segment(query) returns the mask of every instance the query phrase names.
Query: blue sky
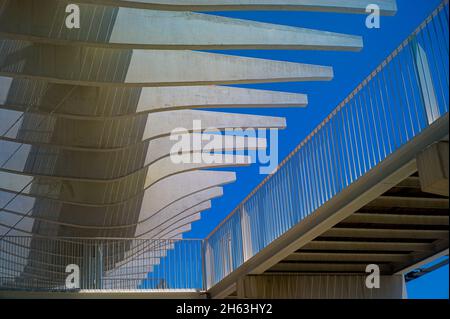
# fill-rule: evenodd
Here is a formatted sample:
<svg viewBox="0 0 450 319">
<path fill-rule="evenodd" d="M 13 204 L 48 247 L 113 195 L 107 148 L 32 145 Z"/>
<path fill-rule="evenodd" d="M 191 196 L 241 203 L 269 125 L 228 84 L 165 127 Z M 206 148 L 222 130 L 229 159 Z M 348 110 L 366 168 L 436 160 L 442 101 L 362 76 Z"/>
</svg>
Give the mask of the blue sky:
<svg viewBox="0 0 450 319">
<path fill-rule="evenodd" d="M 239 108 L 240 113 L 258 114 L 285 117 L 289 128 L 279 133 L 279 157 L 281 161 L 300 142 L 388 55 L 418 26 L 442 0 L 397 0 L 399 10 L 395 17 L 382 17 L 380 29 L 366 29 L 365 24 L 366 16 L 341 14 L 302 12 L 234 12 L 214 13 L 224 16 L 301 27 L 359 35 L 364 37 L 364 49 L 360 52 L 281 51 L 270 50 L 266 51 L 226 51 L 222 53 L 254 57 L 333 66 L 336 77 L 331 82 L 289 83 L 249 85 L 241 85 L 244 87 L 302 93 L 309 94 L 309 104 L 307 108 L 247 110 Z M 202 214 L 202 220 L 193 225 L 193 230 L 185 237 L 194 238 L 203 238 L 239 204 L 265 176 L 260 175 L 258 166 L 231 169 L 237 172 L 238 181 L 225 187 L 225 195 L 221 198 L 213 201 L 213 208 Z M 448 266 L 408 284 L 408 293 L 411 298 L 448 298 Z M 226 109 L 217 111 L 234 112 Z"/>
<path fill-rule="evenodd" d="M 415 280 L 408 283 L 408 297 L 412 299 L 421 299 L 436 298 L 449 299 L 449 288 L 448 284 L 449 280 L 449 268 L 450 267 L 446 266 L 439 269 L 420 278 Z M 440 262 L 449 258 L 445 257 L 441 257 L 436 260 L 426 267 Z"/>
</svg>

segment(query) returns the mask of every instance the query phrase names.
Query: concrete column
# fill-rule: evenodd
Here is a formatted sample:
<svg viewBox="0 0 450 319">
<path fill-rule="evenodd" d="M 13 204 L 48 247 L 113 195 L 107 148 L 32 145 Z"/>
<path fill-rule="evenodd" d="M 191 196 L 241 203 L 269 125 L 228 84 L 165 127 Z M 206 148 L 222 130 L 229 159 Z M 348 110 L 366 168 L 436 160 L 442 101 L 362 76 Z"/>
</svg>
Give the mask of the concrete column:
<svg viewBox="0 0 450 319">
<path fill-rule="evenodd" d="M 418 154 L 417 159 L 417 164 L 422 191 L 429 193 L 446 196 L 449 196 L 449 144 L 447 140 L 446 142 L 437 142 Z"/>
<path fill-rule="evenodd" d="M 391 276 L 380 276 L 380 288 L 370 289 L 366 287 L 366 275 L 309 275 L 303 274 L 301 275 L 261 275 L 247 276 L 237 283 L 237 290 L 238 298 L 275 299 L 401 299 L 406 298 L 405 282 L 403 276 L 399 275 Z"/>
</svg>

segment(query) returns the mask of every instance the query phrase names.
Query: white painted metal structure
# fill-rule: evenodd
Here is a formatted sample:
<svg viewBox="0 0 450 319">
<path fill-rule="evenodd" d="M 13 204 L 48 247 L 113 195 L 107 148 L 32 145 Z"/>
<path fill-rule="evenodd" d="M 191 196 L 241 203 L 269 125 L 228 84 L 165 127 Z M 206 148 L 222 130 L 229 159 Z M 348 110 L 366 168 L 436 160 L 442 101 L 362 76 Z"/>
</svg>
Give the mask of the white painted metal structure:
<svg viewBox="0 0 450 319">
<path fill-rule="evenodd" d="M 227 164 L 174 164 L 169 157 L 172 143 L 167 137 L 174 128 L 181 127 L 194 132 L 193 120 L 201 120 L 204 127 L 214 127 L 220 130 L 231 128 L 284 128 L 286 124 L 283 118 L 194 110 L 203 108 L 276 107 L 304 107 L 308 103 L 305 95 L 227 87 L 221 86 L 228 84 L 332 80 L 332 67 L 251 58 L 195 51 L 199 49 L 283 49 L 356 51 L 362 49 L 362 38 L 357 36 L 225 18 L 190 12 L 198 9 L 213 10 L 264 9 L 328 11 L 363 13 L 368 1 L 357 0 L 347 1 L 126 1 L 106 0 L 78 1 L 81 17 L 81 29 L 69 29 L 65 27 L 66 6 L 74 1 L 56 0 L 0 0 L 0 244 L 9 236 L 31 235 L 35 238 L 160 238 L 179 239 L 210 205 L 212 199 L 222 195 L 221 186 L 234 181 L 234 173 L 210 171 L 204 169 L 251 164 L 247 156 L 230 155 Z M 108 275 L 120 276 L 126 273 L 128 263 L 133 260 L 138 242 L 130 242 L 105 270 Z M 10 277 L 44 276 L 52 271 L 33 272 L 33 254 L 40 249 L 32 239 L 25 244 L 26 256 L 19 271 L 7 271 Z M 268 145 L 264 140 L 247 137 L 235 146 L 216 149 L 218 153 L 240 150 L 249 144 L 251 149 L 263 149 Z M 376 1 L 386 15 L 396 13 L 395 0 Z M 51 264 L 52 256 L 60 250 L 49 247 L 49 251 L 41 253 L 40 262 Z M 159 257 L 145 264 L 139 275 L 151 270 L 160 261 Z M 136 280 L 126 284 L 128 289 L 140 281 Z"/>
</svg>

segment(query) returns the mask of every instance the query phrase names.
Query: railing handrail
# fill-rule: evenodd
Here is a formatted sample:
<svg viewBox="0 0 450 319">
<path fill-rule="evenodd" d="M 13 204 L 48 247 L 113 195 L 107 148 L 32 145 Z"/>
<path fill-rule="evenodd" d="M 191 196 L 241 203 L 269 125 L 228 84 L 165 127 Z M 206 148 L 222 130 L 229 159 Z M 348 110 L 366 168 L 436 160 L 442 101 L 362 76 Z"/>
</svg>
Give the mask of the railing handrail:
<svg viewBox="0 0 450 319">
<path fill-rule="evenodd" d="M 0 262 L 0 290 L 25 290 L 48 291 L 56 290 L 67 291 L 83 289 L 91 289 L 95 290 L 114 289 L 128 290 L 133 289 L 159 290 L 194 289 L 199 292 L 204 290 L 203 239 L 146 239 L 103 237 L 92 238 L 82 237 L 69 237 L 37 238 L 31 235 L 18 236 L 8 235 L 5 240 L 0 242 L 0 249 L 2 254 Z M 77 274 L 77 283 L 75 288 L 68 283 L 71 271 Z"/>
<path fill-rule="evenodd" d="M 28 238 L 33 239 L 58 240 L 120 240 L 126 241 L 130 240 L 155 241 L 161 240 L 168 241 L 202 241 L 205 239 L 199 238 L 182 238 L 178 239 L 170 238 L 143 238 L 121 237 L 69 237 L 47 236 L 38 236 L 35 234 L 28 235 L 8 235 L 4 238 Z"/>
</svg>

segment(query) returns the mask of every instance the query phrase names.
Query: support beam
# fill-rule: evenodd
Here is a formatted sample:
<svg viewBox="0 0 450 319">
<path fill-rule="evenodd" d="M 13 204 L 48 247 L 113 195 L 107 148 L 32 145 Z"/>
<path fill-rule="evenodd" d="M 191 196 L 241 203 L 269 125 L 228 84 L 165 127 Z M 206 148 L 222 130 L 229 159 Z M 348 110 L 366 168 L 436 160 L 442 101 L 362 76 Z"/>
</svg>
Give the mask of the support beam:
<svg viewBox="0 0 450 319">
<path fill-rule="evenodd" d="M 421 251 L 423 252 L 433 250 L 433 245 L 427 243 L 405 242 L 400 242 L 396 243 L 390 242 L 366 242 L 360 241 L 356 242 L 346 241 L 313 241 L 302 247 L 302 251 L 315 250 L 323 250 L 330 251 L 328 250 L 353 251 L 357 251 L 361 250 L 366 251 L 402 251 L 406 252 Z"/>
<path fill-rule="evenodd" d="M 419 178 L 414 176 L 411 176 L 401 182 L 397 185 L 396 184 L 395 188 L 416 189 L 420 189 L 420 182 Z"/>
<path fill-rule="evenodd" d="M 87 118 L 107 118 L 119 116 L 132 116 L 136 114 L 183 109 L 212 108 L 250 108 L 303 107 L 308 104 L 307 96 L 303 94 L 221 86 L 202 86 L 154 87 L 133 88 L 127 87 L 109 87 L 79 86 L 64 84 L 51 83 L 47 81 L 35 79 L 15 78 L 0 76 L 0 104 L 2 108 L 18 111 L 49 113 L 62 117 Z"/>
<path fill-rule="evenodd" d="M 321 237 L 324 238 L 349 238 L 353 239 L 360 238 L 385 239 L 408 239 L 412 240 L 417 239 L 419 240 L 424 239 L 443 239 L 448 238 L 448 230 L 432 230 L 410 229 L 380 229 L 376 228 L 372 229 L 368 228 L 332 228 L 324 233 Z"/>
<path fill-rule="evenodd" d="M 180 51 L 172 50 L 142 50 L 112 49 L 63 45 L 40 44 L 25 41 L 0 38 L 0 75 L 11 77 L 47 80 L 57 83 L 79 85 L 101 86 L 140 87 L 186 86 L 232 84 L 313 81 L 330 81 L 333 77 L 333 71 L 332 67 L 289 62 L 269 60 L 185 50 Z M 20 57 L 20 65 L 15 62 Z"/>
<path fill-rule="evenodd" d="M 83 205 L 62 204 L 52 200 L 44 200 L 24 195 L 15 195 L 14 193 L 0 192 L 0 207 L 4 207 L 13 214 L 20 216 L 29 215 L 38 219 L 49 220 L 65 225 L 75 227 L 79 229 L 88 228 L 121 229 L 126 225 L 133 229 L 139 223 L 147 221 L 151 218 L 155 221 L 163 219 L 164 211 L 186 200 L 191 200 L 196 203 L 205 193 L 213 196 L 221 194 L 208 191 L 212 188 L 231 183 L 237 179 L 234 172 L 209 171 L 192 171 L 174 175 L 164 179 L 147 189 L 139 198 L 112 206 L 105 206 L 91 207 Z M 4 212 L 0 217 L 0 221 L 10 224 L 7 220 L 9 213 Z"/>
<path fill-rule="evenodd" d="M 419 269 L 416 271 L 411 272 L 407 274 L 406 274 L 405 278 L 406 282 L 414 280 L 426 275 L 439 269 L 449 264 L 449 260 L 447 257 L 447 259 L 440 262 L 435 265 L 429 267 L 424 269 Z"/>
<path fill-rule="evenodd" d="M 449 141 L 439 142 L 435 143 L 417 155 L 417 163 L 419 174 L 422 191 L 430 193 L 449 197 Z"/>
<path fill-rule="evenodd" d="M 366 299 L 399 299 L 406 298 L 406 288 L 403 276 L 380 276 L 380 289 L 370 289 L 366 287 L 366 275 L 258 275 L 254 276 L 247 276 L 237 282 L 237 292 L 238 298 L 263 299 Z"/>
<path fill-rule="evenodd" d="M 51 145 L 73 149 L 88 150 L 99 150 L 108 151 L 119 150 L 136 144 L 166 136 L 177 135 L 184 135 L 193 131 L 201 133 L 208 129 L 212 131 L 237 130 L 253 129 L 253 134 L 258 129 L 272 128 L 283 129 L 287 126 L 285 118 L 271 116 L 192 110 L 184 110 L 160 112 L 148 114 L 139 114 L 132 117 L 117 117 L 106 119 L 84 119 L 62 118 L 48 114 L 26 113 L 2 109 L 0 107 L 0 139 L 22 143 Z M 173 140 L 172 145 L 177 142 Z"/>
<path fill-rule="evenodd" d="M 0 0 L 0 34 L 9 37 L 37 42 L 60 44 L 74 44 L 113 48 L 154 49 L 192 50 L 263 49 L 325 50 L 356 51 L 362 50 L 363 42 L 361 37 L 343 34 L 250 21 L 188 12 L 150 11 L 131 8 L 121 8 L 99 5 L 79 5 L 81 21 L 79 29 L 69 29 L 65 26 L 67 14 L 65 10 L 70 1 L 47 0 Z"/>
<path fill-rule="evenodd" d="M 223 192 L 222 188 L 218 187 L 214 187 L 194 194 L 179 200 L 166 208 L 162 210 L 148 219 L 139 223 L 136 228 L 136 233 L 138 236 L 143 235 L 158 228 L 166 222 L 172 222 L 177 220 L 181 218 L 187 214 L 188 210 L 199 204 L 218 197 L 222 196 Z M 211 208 L 207 207 L 198 211 L 202 211 Z"/>
<path fill-rule="evenodd" d="M 370 203 L 365 206 L 368 208 L 403 208 L 426 209 L 449 209 L 449 199 L 443 198 L 412 197 L 390 196 L 381 196 Z"/>
<path fill-rule="evenodd" d="M 351 253 L 339 252 L 315 252 L 301 251 L 292 254 L 283 261 L 308 262 L 354 262 L 355 260 L 361 262 L 365 262 L 366 264 L 375 263 L 400 262 L 405 262 L 409 260 L 408 254 L 392 253 L 379 253 L 375 252 L 373 253 L 365 252 L 367 253 L 355 252 Z"/>
<path fill-rule="evenodd" d="M 373 3 L 379 5 L 382 14 L 390 15 L 394 15 L 397 10 L 396 0 L 293 0 L 193 0 L 79 0 L 76 2 L 89 3 L 101 3 L 108 5 L 148 9 L 159 10 L 188 11 L 220 11 L 263 10 L 315 11 L 320 12 L 359 13 L 364 14 L 368 5 Z"/>
<path fill-rule="evenodd" d="M 398 275 L 406 275 L 409 273 L 435 261 L 435 260 L 444 256 L 449 256 L 449 249 L 447 248 L 443 250 L 436 253 L 432 255 L 427 258 L 422 258 L 419 262 L 412 264 L 414 265 L 409 265 L 398 270 L 395 274 Z M 447 245 L 448 247 L 448 242 Z"/>
<path fill-rule="evenodd" d="M 336 263 L 330 262 L 286 262 L 281 262 L 271 268 L 266 272 L 271 273 L 328 273 L 365 273 L 366 268 L 368 264 L 363 262 L 356 263 L 354 262 L 350 263 L 340 262 Z M 380 271 L 384 273 L 388 272 L 390 269 L 389 265 L 379 263 Z"/>
<path fill-rule="evenodd" d="M 370 213 L 356 213 L 342 222 L 342 223 L 349 224 L 378 224 L 401 225 L 440 225 L 449 226 L 449 217 L 447 216 L 414 215 L 401 214 L 392 214 Z"/>
<path fill-rule="evenodd" d="M 243 137 L 237 137 L 230 135 L 217 135 L 194 133 L 180 135 L 183 140 L 200 141 L 200 148 L 192 143 L 182 150 L 175 150 L 173 146 L 177 141 L 170 141 L 170 136 L 165 136 L 129 146 L 122 149 L 97 149 L 60 147 L 52 145 L 25 144 L 11 141 L 0 140 L 0 163 L 2 163 L 1 171 L 38 176 L 49 176 L 63 178 L 77 178 L 101 181 L 112 180 L 127 176 L 143 168 L 147 167 L 164 158 L 179 154 L 192 156 L 199 153 L 208 153 L 209 147 L 214 146 L 214 154 L 221 154 L 226 152 L 266 150 L 267 142 L 265 138 Z"/>
<path fill-rule="evenodd" d="M 11 192 L 21 192 L 21 194 L 47 199 L 55 200 L 66 203 L 90 206 L 113 205 L 128 201 L 143 194 L 147 188 L 168 177 L 185 172 L 210 168 L 218 168 L 249 165 L 251 162 L 248 156 L 231 155 L 225 154 L 223 162 L 209 164 L 203 163 L 185 163 L 175 164 L 167 157 L 158 161 L 147 168 L 142 169 L 128 176 L 116 180 L 99 182 L 95 181 L 52 178 L 48 177 L 38 177 L 8 173 L 0 171 L 0 190 Z"/>
</svg>

